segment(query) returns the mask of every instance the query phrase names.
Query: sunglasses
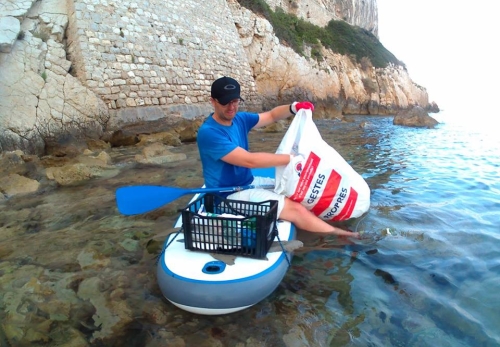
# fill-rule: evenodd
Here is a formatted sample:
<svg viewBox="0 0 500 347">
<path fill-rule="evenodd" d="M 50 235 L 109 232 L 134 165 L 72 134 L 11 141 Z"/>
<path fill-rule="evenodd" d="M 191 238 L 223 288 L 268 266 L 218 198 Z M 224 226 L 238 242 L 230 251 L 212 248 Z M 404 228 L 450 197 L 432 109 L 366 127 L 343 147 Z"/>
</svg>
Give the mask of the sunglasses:
<svg viewBox="0 0 500 347">
<path fill-rule="evenodd" d="M 241 100 L 242 99 L 236 99 L 232 100 L 225 104 L 220 102 L 219 100 L 215 99 L 214 99 L 217 103 L 223 106 L 226 106 L 231 105 L 238 106 L 240 104 Z"/>
</svg>

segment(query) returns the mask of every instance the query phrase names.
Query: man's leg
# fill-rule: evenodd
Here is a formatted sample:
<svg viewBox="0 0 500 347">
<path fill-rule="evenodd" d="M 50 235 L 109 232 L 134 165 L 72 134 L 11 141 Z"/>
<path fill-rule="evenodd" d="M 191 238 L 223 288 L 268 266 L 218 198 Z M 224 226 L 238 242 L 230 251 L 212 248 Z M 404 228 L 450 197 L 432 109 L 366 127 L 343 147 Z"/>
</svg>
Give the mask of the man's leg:
<svg viewBox="0 0 500 347">
<path fill-rule="evenodd" d="M 333 234 L 341 236 L 348 236 L 358 238 L 359 234 L 356 232 L 351 232 L 332 226 L 312 213 L 299 203 L 291 200 L 286 197 L 283 209 L 279 218 L 285 220 L 292 222 L 298 228 L 312 232 L 316 232 Z"/>
<path fill-rule="evenodd" d="M 281 219 L 292 222 L 297 227 L 304 230 L 312 232 L 317 232 L 359 238 L 359 233 L 347 231 L 333 226 L 316 216 L 299 203 L 295 202 L 284 196 L 273 192 L 272 190 L 256 189 L 249 189 L 234 193 L 228 196 L 228 199 L 240 200 L 254 202 L 258 202 L 268 200 L 278 200 L 278 217 Z"/>
</svg>

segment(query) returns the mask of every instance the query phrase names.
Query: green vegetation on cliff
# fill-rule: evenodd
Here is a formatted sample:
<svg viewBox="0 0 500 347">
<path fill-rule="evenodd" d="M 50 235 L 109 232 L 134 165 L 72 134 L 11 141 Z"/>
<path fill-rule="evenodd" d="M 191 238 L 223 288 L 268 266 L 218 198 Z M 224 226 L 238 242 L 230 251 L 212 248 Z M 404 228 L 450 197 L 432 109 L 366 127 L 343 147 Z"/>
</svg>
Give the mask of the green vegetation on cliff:
<svg viewBox="0 0 500 347">
<path fill-rule="evenodd" d="M 367 30 L 362 28 L 350 25 L 343 21 L 331 20 L 325 28 L 317 26 L 286 12 L 279 7 L 274 12 L 264 0 L 237 0 L 241 5 L 256 13 L 260 14 L 266 18 L 272 25 L 276 35 L 284 45 L 286 44 L 299 54 L 304 55 L 304 45 L 311 46 L 311 56 L 319 61 L 322 58 L 321 53 L 321 45 L 339 54 L 350 56 L 360 63 L 363 58 L 368 58 L 374 67 L 381 68 L 385 68 L 390 63 L 404 67 L 404 63 L 398 60 L 391 52 L 387 50 L 373 34 Z"/>
</svg>

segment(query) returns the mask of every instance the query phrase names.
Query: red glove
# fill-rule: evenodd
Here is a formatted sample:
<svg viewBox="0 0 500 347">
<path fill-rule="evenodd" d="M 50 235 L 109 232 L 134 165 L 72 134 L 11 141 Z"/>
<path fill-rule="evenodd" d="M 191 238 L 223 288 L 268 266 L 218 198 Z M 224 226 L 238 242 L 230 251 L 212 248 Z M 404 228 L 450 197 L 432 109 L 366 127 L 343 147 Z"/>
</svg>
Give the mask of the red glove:
<svg viewBox="0 0 500 347">
<path fill-rule="evenodd" d="M 314 111 L 314 106 L 311 102 L 305 101 L 303 102 L 293 102 L 290 106 L 290 112 L 295 115 L 300 109 L 308 109 L 312 111 Z"/>
</svg>

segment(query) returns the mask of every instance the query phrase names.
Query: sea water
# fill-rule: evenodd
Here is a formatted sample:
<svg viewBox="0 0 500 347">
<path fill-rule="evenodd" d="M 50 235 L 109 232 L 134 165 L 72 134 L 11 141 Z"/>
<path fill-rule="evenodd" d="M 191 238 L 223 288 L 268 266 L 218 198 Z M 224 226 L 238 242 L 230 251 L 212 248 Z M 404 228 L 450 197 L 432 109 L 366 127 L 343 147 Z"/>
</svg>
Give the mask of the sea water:
<svg viewBox="0 0 500 347">
<path fill-rule="evenodd" d="M 470 114 L 470 121 L 457 121 L 456 114 L 441 113 L 433 116 L 441 122 L 433 129 L 393 126 L 392 117 L 348 116 L 343 120 L 316 120 L 324 138 L 364 177 L 371 189 L 371 207 L 363 217 L 338 224 L 363 233 L 360 241 L 299 231 L 298 236 L 305 244 L 296 252 L 285 278 L 269 297 L 249 309 L 223 316 L 199 316 L 178 309 L 163 298 L 156 281 L 156 261 L 167 231 L 171 230 L 179 209 L 186 206 L 189 196 L 150 213 L 134 216 L 123 216 L 117 211 L 114 193 L 117 187 L 138 184 L 191 187 L 201 186 L 201 167 L 195 143 L 172 149 L 187 154 L 188 160 L 162 165 L 128 165 L 127 160 L 135 155 L 136 148 L 112 149 L 113 163 L 122 170 L 118 176 L 69 187 L 45 188 L 37 193 L 12 198 L 0 204 L 0 344 L 43 346 L 61 345 L 100 346 L 393 346 L 500 346 L 500 311 L 497 297 L 500 290 L 500 142 L 490 123 L 478 124 L 475 116 Z M 275 151 L 283 134 L 252 131 L 250 142 L 252 151 Z"/>
<path fill-rule="evenodd" d="M 371 207 L 368 213 L 351 224 L 351 228 L 364 233 L 361 241 L 334 249 L 313 250 L 300 256 L 285 281 L 299 281 L 301 287 L 299 291 L 328 313 L 328 318 L 340 331 L 321 345 L 375 346 L 500 346 L 500 308 L 497 298 L 500 288 L 500 140 L 489 124 L 473 124 L 474 119 L 459 122 L 450 115 L 438 115 L 441 122 L 434 130 L 393 126 L 391 117 L 374 118 L 352 117 L 353 123 L 363 125 L 360 137 L 368 140 L 349 154 L 352 164 L 366 179 L 372 190 Z"/>
</svg>

